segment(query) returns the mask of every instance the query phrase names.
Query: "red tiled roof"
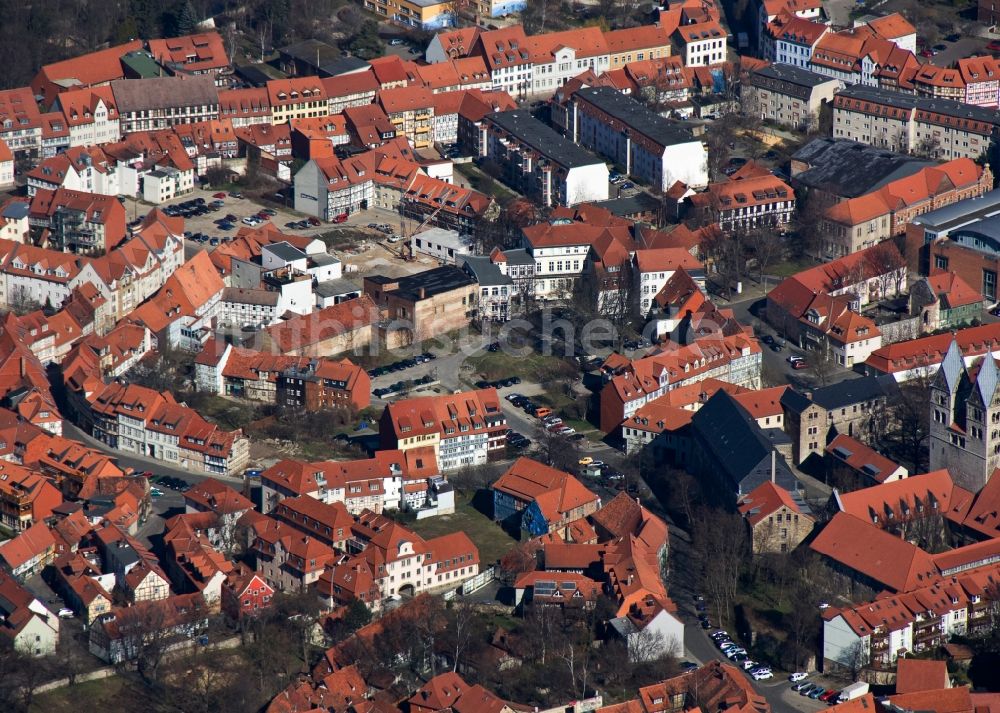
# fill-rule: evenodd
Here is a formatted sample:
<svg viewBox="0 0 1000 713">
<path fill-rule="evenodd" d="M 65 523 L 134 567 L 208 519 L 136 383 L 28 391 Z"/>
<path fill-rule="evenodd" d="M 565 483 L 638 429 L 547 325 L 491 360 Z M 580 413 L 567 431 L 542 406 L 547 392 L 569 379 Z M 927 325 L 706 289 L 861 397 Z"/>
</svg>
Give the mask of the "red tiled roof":
<svg viewBox="0 0 1000 713">
<path fill-rule="evenodd" d="M 896 592 L 906 592 L 928 583 L 937 575 L 937 570 L 931 557 L 924 551 L 910 543 L 875 527 L 867 526 L 865 522 L 845 512 L 838 512 L 829 522 L 810 545 L 811 549 L 858 572 Z"/>
<path fill-rule="evenodd" d="M 769 481 L 766 481 L 749 493 L 741 497 L 737 502 L 737 509 L 753 527 L 782 507 L 786 507 L 795 513 L 804 514 L 787 490 Z"/>
</svg>

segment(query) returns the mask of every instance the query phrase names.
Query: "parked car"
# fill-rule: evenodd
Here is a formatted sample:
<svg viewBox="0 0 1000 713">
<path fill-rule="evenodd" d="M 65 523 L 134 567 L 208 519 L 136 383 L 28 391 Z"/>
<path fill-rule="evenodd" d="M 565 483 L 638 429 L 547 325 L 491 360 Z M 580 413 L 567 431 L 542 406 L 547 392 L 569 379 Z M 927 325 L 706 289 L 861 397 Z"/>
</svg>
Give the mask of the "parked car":
<svg viewBox="0 0 1000 713">
<path fill-rule="evenodd" d="M 791 366 L 795 370 L 799 370 L 808 368 L 808 363 L 803 360 L 800 360 L 793 362 Z"/>
<path fill-rule="evenodd" d="M 986 49 L 992 52 L 1000 52 L 1000 40 L 993 40 L 986 45 Z"/>
<path fill-rule="evenodd" d="M 388 43 L 392 46 L 401 46 L 406 44 L 406 40 L 399 38 L 394 38 Z"/>
<path fill-rule="evenodd" d="M 753 679 L 758 681 L 763 680 L 769 679 L 773 677 L 773 673 L 769 670 L 762 671 L 751 671 L 751 675 Z"/>
<path fill-rule="evenodd" d="M 243 198 L 243 194 L 239 192 L 229 192 L 229 197 L 237 199 L 241 199 Z"/>
<path fill-rule="evenodd" d="M 58 613 L 58 617 L 64 619 L 68 619 L 72 618 L 76 615 L 73 610 L 69 608 L 64 607 L 59 609 Z"/>
<path fill-rule="evenodd" d="M 635 188 L 635 186 L 632 182 L 626 181 L 620 185 L 620 189 L 626 190 L 630 190 L 634 188 Z"/>
<path fill-rule="evenodd" d="M 789 680 L 794 683 L 799 682 L 804 680 L 808 677 L 808 673 L 804 672 L 796 672 L 789 675 Z"/>
</svg>

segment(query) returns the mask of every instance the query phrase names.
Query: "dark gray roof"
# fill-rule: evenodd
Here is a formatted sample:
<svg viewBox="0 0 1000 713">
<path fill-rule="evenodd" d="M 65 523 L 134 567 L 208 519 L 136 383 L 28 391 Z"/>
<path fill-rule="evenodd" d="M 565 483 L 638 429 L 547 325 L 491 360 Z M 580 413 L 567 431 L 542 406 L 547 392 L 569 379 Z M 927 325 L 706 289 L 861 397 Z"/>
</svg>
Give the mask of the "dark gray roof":
<svg viewBox="0 0 1000 713">
<path fill-rule="evenodd" d="M 238 65 L 234 67 L 234 73 L 246 82 L 255 87 L 263 87 L 273 78 L 254 65 Z"/>
<path fill-rule="evenodd" d="M 519 265 L 534 265 L 535 261 L 533 257 L 529 255 L 526 249 L 522 248 L 512 249 L 504 251 L 508 264 Z"/>
<path fill-rule="evenodd" d="M 951 117 L 986 122 L 1000 127 L 1000 111 L 976 106 L 959 101 L 937 98 L 921 97 L 896 91 L 857 85 L 852 85 L 838 92 L 837 96 L 905 109 L 915 108 L 919 111 L 923 111 L 941 114 Z"/>
<path fill-rule="evenodd" d="M 805 187 L 821 190 L 846 198 L 856 197 L 874 191 L 892 181 L 909 176 L 928 166 L 936 165 L 933 161 L 924 160 L 844 139 L 817 138 L 805 145 L 792 156 L 792 161 L 806 163 L 810 168 L 795 176 L 794 180 Z"/>
<path fill-rule="evenodd" d="M 831 410 L 865 402 L 882 397 L 892 397 L 898 394 L 899 390 L 898 385 L 894 377 L 890 375 L 881 375 L 877 376 L 866 376 L 845 381 L 815 390 L 812 395 L 812 401 L 826 410 Z"/>
<path fill-rule="evenodd" d="M 578 90 L 575 95 L 616 119 L 637 132 L 663 146 L 667 146 L 694 141 L 691 130 L 679 122 L 667 120 L 632 98 L 610 87 L 592 87 Z"/>
<path fill-rule="evenodd" d="M 996 189 L 981 196 L 963 200 L 923 214 L 914 218 L 912 222 L 938 232 L 971 223 L 1000 213 L 1000 189 Z"/>
<path fill-rule="evenodd" d="M 25 217 L 28 215 L 30 207 L 28 203 L 17 201 L 9 204 L 2 210 L 2 217 L 12 219 L 20 219 Z"/>
<path fill-rule="evenodd" d="M 314 293 L 325 298 L 330 297 L 334 297 L 362 291 L 362 286 L 359 282 L 346 278 L 341 278 L 330 280 L 317 283 L 314 288 Z"/>
<path fill-rule="evenodd" d="M 326 76 L 330 77 L 353 72 L 370 67 L 369 63 L 359 58 L 351 56 L 347 57 L 341 56 L 340 49 L 319 40 L 307 39 L 279 49 L 279 53 L 314 68 L 321 77 Z"/>
<path fill-rule="evenodd" d="M 375 276 L 367 279 L 380 284 L 398 283 L 398 289 L 393 293 L 412 301 L 428 298 L 463 287 L 476 284 L 473 279 L 460 268 L 448 265 L 407 276 L 398 278 L 391 278 L 383 276 Z M 424 298 L 419 297 L 419 291 L 422 287 L 424 291 Z"/>
<path fill-rule="evenodd" d="M 775 63 L 759 69 L 752 73 L 750 78 L 751 84 L 757 84 L 757 77 L 776 81 L 789 83 L 796 86 L 810 88 L 832 81 L 838 81 L 833 78 L 806 69 L 783 63 Z M 769 82 L 764 86 L 770 86 Z"/>
<path fill-rule="evenodd" d="M 625 217 L 658 210 L 661 204 L 653 196 L 641 191 L 629 196 L 593 202 L 593 204 L 610 211 L 617 216 Z"/>
<path fill-rule="evenodd" d="M 780 401 L 781 405 L 794 413 L 801 413 L 807 409 L 811 403 L 808 397 L 796 391 L 792 388 L 788 388 L 782 395 Z"/>
<path fill-rule="evenodd" d="M 550 160 L 567 169 L 603 163 L 600 159 L 563 136 L 524 110 L 513 110 L 488 114 L 485 118 Z"/>
<path fill-rule="evenodd" d="M 162 109 L 170 107 L 182 107 L 219 106 L 218 92 L 213 75 L 195 75 L 138 79 L 116 80 L 111 83 L 112 91 L 120 113 L 129 113 L 138 111 Z"/>
<path fill-rule="evenodd" d="M 502 273 L 498 266 L 487 256 L 460 255 L 459 259 L 464 270 L 476 278 L 480 286 L 491 286 L 512 285 L 511 277 Z"/>
<path fill-rule="evenodd" d="M 719 390 L 692 417 L 692 427 L 700 448 L 709 454 L 715 467 L 722 470 L 727 480 L 739 494 L 746 494 L 772 477 L 772 452 L 780 442 L 769 437 L 750 414 L 727 392 Z M 777 484 L 790 491 L 798 490 L 800 485 L 781 454 L 774 453 L 774 473 Z"/>
<path fill-rule="evenodd" d="M 305 253 L 297 248 L 286 242 L 280 242 L 265 246 L 265 249 L 272 253 L 282 260 L 289 262 L 302 259 L 306 257 Z"/>
</svg>

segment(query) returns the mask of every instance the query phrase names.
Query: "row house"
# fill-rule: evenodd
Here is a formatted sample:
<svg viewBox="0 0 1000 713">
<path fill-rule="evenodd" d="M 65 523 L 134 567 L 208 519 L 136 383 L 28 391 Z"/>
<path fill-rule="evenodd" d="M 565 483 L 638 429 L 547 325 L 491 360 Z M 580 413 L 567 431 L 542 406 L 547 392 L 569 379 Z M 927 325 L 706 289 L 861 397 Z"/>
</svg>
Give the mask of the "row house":
<svg viewBox="0 0 1000 713">
<path fill-rule="evenodd" d="M 69 131 L 69 144 L 71 148 L 101 145 L 121 140 L 121 125 L 116 102 L 110 86 L 99 87 L 68 90 L 60 93 L 55 100 L 54 111 L 61 112 Z"/>
<path fill-rule="evenodd" d="M 9 576 L 22 583 L 40 572 L 55 559 L 56 543 L 52 533 L 44 520 L 39 520 L 0 545 L 0 576 Z"/>
<path fill-rule="evenodd" d="M 921 97 L 938 98 L 959 101 L 964 101 L 965 89 L 961 73 L 956 69 L 938 67 L 928 64 L 923 64 L 913 77 L 914 94 Z"/>
<path fill-rule="evenodd" d="M 370 404 L 370 379 L 365 371 L 348 360 L 318 359 L 273 355 L 238 348 L 210 339 L 195 360 L 195 380 L 200 389 L 216 394 L 303 408 L 310 411 L 332 408 L 361 410 Z"/>
<path fill-rule="evenodd" d="M 665 119 L 634 99 L 607 86 L 578 89 L 570 98 L 568 135 L 573 142 L 577 142 L 610 159 L 613 163 L 624 167 L 626 173 L 665 192 L 678 181 L 692 188 L 702 188 L 708 184 L 708 161 L 706 147 L 686 126 Z"/>
<path fill-rule="evenodd" d="M 378 450 L 372 458 L 347 461 L 308 463 L 296 461 L 283 461 L 264 471 L 261 477 L 263 511 L 269 513 L 287 498 L 306 496 L 327 504 L 343 504 L 349 512 L 356 513 L 366 509 L 378 512 L 401 509 L 417 510 L 427 503 L 430 491 L 434 488 L 440 489 L 446 482 L 441 475 L 432 447 L 420 447 L 407 450 Z"/>
<path fill-rule="evenodd" d="M 0 91 L 0 138 L 14 155 L 19 157 L 40 155 L 42 140 L 42 121 L 38 106 L 30 89 L 25 88 Z"/>
<path fill-rule="evenodd" d="M 92 260 L 89 265 L 98 278 L 94 282 L 108 302 L 108 310 L 111 322 L 117 322 L 127 316 L 165 285 L 167 281 L 184 263 L 183 220 L 169 217 L 154 208 L 133 232 L 133 236 L 105 255 Z"/>
<path fill-rule="evenodd" d="M 93 417 L 93 436 L 112 448 L 169 463 L 194 472 L 227 475 L 241 475 L 249 459 L 249 442 L 240 430 L 226 432 L 207 422 L 190 408 L 177 404 L 169 393 L 161 394 L 145 387 L 112 382 L 99 391 L 87 395 Z"/>
<path fill-rule="evenodd" d="M 534 198 L 544 206 L 570 206 L 583 202 L 608 200 L 608 169 L 606 164 L 584 149 L 556 132 L 527 112 L 519 110 L 489 114 L 484 117 L 488 130 L 488 141 L 485 147 L 485 156 L 500 166 L 505 181 Z"/>
<path fill-rule="evenodd" d="M 231 69 L 222 36 L 217 32 L 203 32 L 174 38 L 152 39 L 148 40 L 148 49 L 154 60 L 173 75 L 199 75 L 206 74 L 214 76 L 217 83 L 221 84 L 225 81 L 223 75 L 228 74 Z"/>
<path fill-rule="evenodd" d="M 330 115 L 332 116 L 309 119 L 298 119 L 290 121 L 292 155 L 297 158 L 310 159 L 335 155 L 336 147 L 350 143 L 351 135 L 347 125 L 346 117 L 342 115 Z"/>
<path fill-rule="evenodd" d="M 343 114 L 349 134 L 353 143 L 370 149 L 382 146 L 396 138 L 397 134 L 397 128 L 389 119 L 379 104 L 374 103 L 360 107 L 352 107 L 345 109 Z"/>
<path fill-rule="evenodd" d="M 603 33 L 599 27 L 586 27 L 580 29 L 534 35 L 526 38 L 526 46 L 532 66 L 532 77 L 529 93 L 533 95 L 550 95 L 569 80 L 587 69 L 599 74 L 610 69 L 610 53 Z"/>
<path fill-rule="evenodd" d="M 544 300 L 565 298 L 572 294 L 586 267 L 587 258 L 592 246 L 600 241 L 615 242 L 630 246 L 632 242 L 627 228 L 621 226 L 604 227 L 568 220 L 557 219 L 528 226 L 522 229 L 522 247 L 535 266 L 529 282 L 522 283 L 517 287 L 533 287 L 533 297 Z"/>
<path fill-rule="evenodd" d="M 63 188 L 54 190 L 36 189 L 30 204 L 29 221 L 33 227 L 47 230 L 47 245 L 57 250 L 86 254 L 107 252 L 118 246 L 126 238 L 126 212 L 117 197 Z"/>
<path fill-rule="evenodd" d="M 953 636 L 972 636 L 989 629 L 991 621 L 997 610 L 996 565 L 989 565 L 956 575 L 941 577 L 934 582 L 904 593 L 849 607 L 827 610 L 823 616 L 823 654 L 825 663 L 833 667 L 869 667 L 876 670 L 893 670 L 898 659 L 909 653 L 918 654 L 936 650 Z"/>
<path fill-rule="evenodd" d="M 602 432 L 611 433 L 642 406 L 672 390 L 713 377 L 745 388 L 760 389 L 761 347 L 754 338 L 741 333 L 731 336 L 713 336 L 657 354 L 632 361 L 619 369 L 607 380 L 600 393 L 600 424 Z"/>
<path fill-rule="evenodd" d="M 482 57 L 491 76 L 493 89 L 505 91 L 513 97 L 523 99 L 532 93 L 534 65 L 528 45 L 528 38 L 522 26 L 514 25 L 509 27 L 479 33 L 471 52 Z"/>
<path fill-rule="evenodd" d="M 74 288 L 96 277 L 87 258 L 63 252 L 5 241 L 0 244 L 0 293 L 5 305 L 61 305 L 69 298 Z"/>
<path fill-rule="evenodd" d="M 442 472 L 486 463 L 490 455 L 503 451 L 505 445 L 503 436 L 508 429 L 496 390 L 492 388 L 446 395 L 421 397 L 398 400 L 386 406 L 380 421 L 380 431 L 383 447 L 404 450 L 431 446 Z"/>
<path fill-rule="evenodd" d="M 325 88 L 318 77 L 302 77 L 279 80 L 272 80 L 267 83 L 267 92 L 272 115 L 272 125 L 286 124 L 290 119 L 326 116 L 330 112 Z"/>
<path fill-rule="evenodd" d="M 416 149 L 428 148 L 433 143 L 435 100 L 434 94 L 428 89 L 422 87 L 410 86 L 384 90 L 379 93 L 378 102 L 395 128 L 397 136 L 405 136 L 412 146 Z"/>
<path fill-rule="evenodd" d="M 224 284 L 206 252 L 201 251 L 171 274 L 157 293 L 130 314 L 129 319 L 150 329 L 160 345 L 168 344 L 174 347 L 195 353 L 201 350 L 204 343 L 211 336 L 224 288 Z"/>
<path fill-rule="evenodd" d="M 828 257 L 838 257 L 871 247 L 886 239 L 904 234 L 907 225 L 920 215 L 965 199 L 981 196 L 992 188 L 993 176 L 988 166 L 980 167 L 971 158 L 959 158 L 936 166 L 924 168 L 909 176 L 892 181 L 873 192 L 837 203 L 826 210 L 823 217 L 823 229 L 825 253 Z"/>
<path fill-rule="evenodd" d="M 234 128 L 238 128 L 255 124 L 272 124 L 272 115 L 269 97 L 266 89 L 261 87 L 220 90 L 218 94 L 219 100 L 219 119 L 228 120 Z"/>
<path fill-rule="evenodd" d="M 660 22 L 648 25 L 608 31 L 604 33 L 604 40 L 609 54 L 608 69 L 620 68 L 632 62 L 654 60 L 670 56 L 672 50 L 669 26 L 661 17 Z"/>
<path fill-rule="evenodd" d="M 415 80 L 435 93 L 475 89 L 485 91 L 493 90 L 490 74 L 482 57 L 473 56 L 451 59 L 437 63 L 425 65 L 416 65 L 416 75 Z"/>
<path fill-rule="evenodd" d="M 42 159 L 50 158 L 70 148 L 70 131 L 61 113 L 57 112 L 48 112 L 41 115 L 42 125 L 42 143 L 40 155 Z"/>
<path fill-rule="evenodd" d="M 119 665 L 136 659 L 142 655 L 141 639 L 150 629 L 149 621 L 155 622 L 153 635 L 168 648 L 187 646 L 208 629 L 209 609 L 200 593 L 172 595 L 164 600 L 150 601 L 128 607 L 117 607 L 101 617 L 89 631 L 89 649 L 92 654 L 112 665 Z"/>
<path fill-rule="evenodd" d="M 111 196 L 117 196 L 120 192 L 116 162 L 111 161 L 98 146 L 91 147 L 74 147 L 45 160 L 27 173 L 28 196 L 32 198 L 39 189 L 54 191 L 61 188 L 88 193 Z"/>
<path fill-rule="evenodd" d="M 329 77 L 325 77 L 320 80 L 327 96 L 328 110 L 329 115 L 335 115 L 343 113 L 348 108 L 365 106 L 375 102 L 379 88 L 379 84 L 372 71 L 363 71 Z"/>
<path fill-rule="evenodd" d="M 705 192 L 687 198 L 703 225 L 718 223 L 724 231 L 738 231 L 747 232 L 757 228 L 773 227 L 778 230 L 784 230 L 791 220 L 796 204 L 794 191 L 781 179 L 751 161 L 734 174 L 723 181 L 709 184 Z"/>
<path fill-rule="evenodd" d="M 9 532 L 19 533 L 51 516 L 53 509 L 62 502 L 62 494 L 49 480 L 40 474 L 12 463 L 0 463 L 0 521 Z"/>
<path fill-rule="evenodd" d="M 296 211 L 315 216 L 325 221 L 330 221 L 337 217 L 368 209 L 374 198 L 375 157 L 371 151 L 343 159 L 327 157 L 310 160 L 294 175 L 295 192 L 294 205 Z"/>
<path fill-rule="evenodd" d="M 674 31 L 674 40 L 680 53 L 684 58 L 684 64 L 689 67 L 710 66 L 720 65 L 726 61 L 727 53 L 727 34 L 717 20 L 710 20 L 703 22 L 681 25 Z"/>
<path fill-rule="evenodd" d="M 775 18 L 782 14 L 786 14 L 806 20 L 817 22 L 826 22 L 826 17 L 821 0 L 758 0 L 756 10 L 757 20 L 754 24 L 754 35 L 757 41 L 757 48 L 761 50 L 764 46 L 764 31 Z"/>
<path fill-rule="evenodd" d="M 763 38 L 762 56 L 774 63 L 785 64 L 803 69 L 810 69 L 813 53 L 821 38 L 831 31 L 829 25 L 805 19 L 784 11 L 776 16 L 766 27 Z"/>
<path fill-rule="evenodd" d="M 504 91 L 481 92 L 477 91 L 466 91 L 457 112 L 457 140 L 465 150 L 476 156 L 485 155 L 488 142 L 488 128 L 484 119 L 491 113 L 516 109 L 516 102 Z"/>
<path fill-rule="evenodd" d="M 936 160 L 962 158 L 978 159 L 987 148 L 1000 126 L 1000 118 L 995 111 L 957 101 L 937 98 L 917 97 L 899 92 L 852 86 L 844 89 L 835 96 L 833 104 L 833 137 L 845 138 L 878 147 L 907 152 L 921 152 Z"/>
<path fill-rule="evenodd" d="M 196 171 L 199 175 L 205 173 L 210 166 L 221 166 L 221 159 L 231 159 L 237 157 L 239 145 L 232 121 L 225 119 L 176 125 L 172 130 L 178 137 L 187 154 L 196 163 Z"/>
<path fill-rule="evenodd" d="M 111 89 L 116 100 L 123 134 L 171 128 L 175 125 L 219 119 L 219 104 L 218 91 L 213 79 L 209 76 L 177 77 L 118 80 L 111 83 Z"/>
<path fill-rule="evenodd" d="M 1000 108 L 1000 63 L 992 56 L 975 56 L 960 59 L 955 63 L 964 85 L 964 93 L 960 100 L 965 103 L 988 108 Z"/>
<path fill-rule="evenodd" d="M 785 64 L 779 62 L 753 71 L 741 85 L 742 99 L 749 112 L 763 120 L 801 130 L 808 130 L 818 126 L 820 114 L 824 106 L 832 102 L 834 96 L 843 86 L 841 81 L 808 70 L 801 65 Z"/>
<path fill-rule="evenodd" d="M 456 532 L 426 540 L 387 517 L 368 511 L 364 511 L 355 516 L 351 539 L 347 545 L 348 555 L 330 566 L 320 579 L 316 589 L 322 603 L 333 606 L 349 603 L 353 599 L 364 601 L 371 609 L 380 610 L 385 601 L 400 596 L 413 596 L 424 592 L 456 587 L 479 573 L 480 559 L 478 550 L 464 532 Z"/>
</svg>

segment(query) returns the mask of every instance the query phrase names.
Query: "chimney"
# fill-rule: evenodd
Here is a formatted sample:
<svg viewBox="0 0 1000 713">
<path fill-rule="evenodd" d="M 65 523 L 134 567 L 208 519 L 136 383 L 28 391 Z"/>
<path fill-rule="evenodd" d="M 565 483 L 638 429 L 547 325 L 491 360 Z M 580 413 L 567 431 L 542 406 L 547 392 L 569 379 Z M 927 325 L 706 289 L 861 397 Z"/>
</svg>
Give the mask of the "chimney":
<svg viewBox="0 0 1000 713">
<path fill-rule="evenodd" d="M 421 299 L 425 299 L 426 295 L 426 291 L 424 287 L 420 287 L 418 291 L 419 297 Z"/>
<path fill-rule="evenodd" d="M 776 452 L 772 447 L 771 454 L 771 480 L 772 484 L 776 482 Z"/>
</svg>

